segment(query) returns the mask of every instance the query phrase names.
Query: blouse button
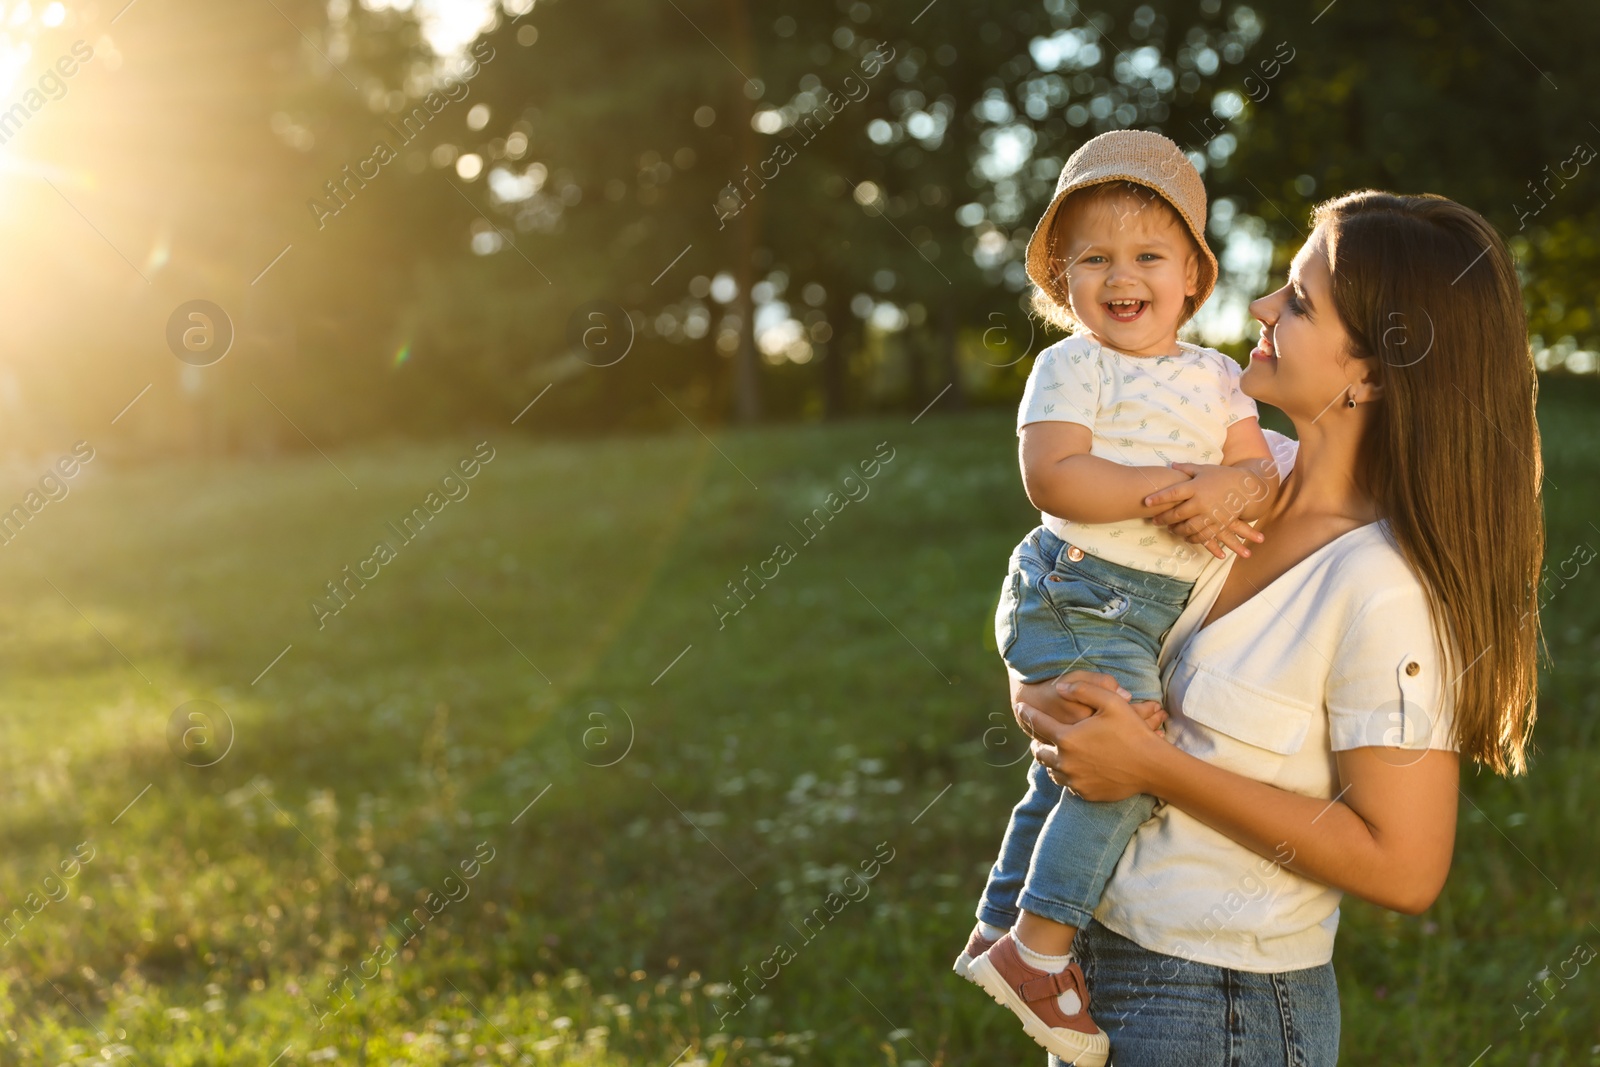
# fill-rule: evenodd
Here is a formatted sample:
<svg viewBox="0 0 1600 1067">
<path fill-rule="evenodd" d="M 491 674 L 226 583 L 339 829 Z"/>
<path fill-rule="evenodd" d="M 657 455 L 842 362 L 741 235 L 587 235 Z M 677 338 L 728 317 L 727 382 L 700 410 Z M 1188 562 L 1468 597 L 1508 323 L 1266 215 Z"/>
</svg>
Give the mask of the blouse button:
<svg viewBox="0 0 1600 1067">
<path fill-rule="evenodd" d="M 1416 676 L 1420 671 L 1420 665 L 1415 661 L 1411 661 L 1405 666 L 1405 671 L 1408 676 Z"/>
</svg>

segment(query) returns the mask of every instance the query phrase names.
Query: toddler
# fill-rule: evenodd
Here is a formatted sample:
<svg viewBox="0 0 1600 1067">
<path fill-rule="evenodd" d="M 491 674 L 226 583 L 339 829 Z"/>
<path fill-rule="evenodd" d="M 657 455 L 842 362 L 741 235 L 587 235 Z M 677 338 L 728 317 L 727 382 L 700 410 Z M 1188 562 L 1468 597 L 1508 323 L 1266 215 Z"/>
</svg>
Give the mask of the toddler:
<svg viewBox="0 0 1600 1067">
<path fill-rule="evenodd" d="M 1176 144 L 1155 133 L 1126 130 L 1099 135 L 1072 154 L 1027 250 L 1036 311 L 1075 333 L 1038 355 L 1018 415 L 1022 480 L 1043 521 L 1013 551 L 996 618 L 997 643 L 1011 675 L 1028 683 L 1047 681 L 1075 668 L 1111 673 L 1134 702 L 1160 700 L 1157 654 L 1209 556 L 1151 518 L 1190 520 L 1180 528 L 1221 558 L 1223 543 L 1247 556 L 1243 538 L 1260 539 L 1237 520 L 1258 517 L 1275 487 L 1275 470 L 1251 400 L 1239 391 L 1239 366 L 1219 352 L 1177 340 L 1178 330 L 1204 302 L 1216 282 L 1217 264 L 1204 239 L 1206 199 L 1201 177 Z M 1116 802 L 1091 803 L 1054 784 L 1043 766 L 1030 760 L 1028 792 L 1015 809 L 977 911 L 979 921 L 954 968 L 1018 1015 L 1030 1036 L 1067 1064 L 1101 1067 L 1109 1054 L 1109 1041 L 1090 1016 L 1084 977 L 1069 951 L 1077 929 L 1087 923 L 1134 830 L 1152 814 L 1156 800 L 1143 795 Z M 1148 505 L 1150 495 L 1192 478 L 1182 509 Z"/>
</svg>

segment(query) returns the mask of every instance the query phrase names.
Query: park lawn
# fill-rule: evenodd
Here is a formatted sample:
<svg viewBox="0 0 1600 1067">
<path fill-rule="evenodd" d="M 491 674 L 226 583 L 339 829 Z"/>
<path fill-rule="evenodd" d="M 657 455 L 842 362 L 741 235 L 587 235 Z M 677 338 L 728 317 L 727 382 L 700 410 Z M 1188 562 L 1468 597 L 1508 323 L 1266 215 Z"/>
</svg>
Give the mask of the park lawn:
<svg viewBox="0 0 1600 1067">
<path fill-rule="evenodd" d="M 534 444 L 505 429 L 454 443 L 385 446 L 264 461 L 192 462 L 122 470 L 102 456 L 0 552 L 10 609 L 0 626 L 5 708 L 0 717 L 0 899 L 14 924 L 0 935 L 0 1062 L 34 1064 L 562 1063 L 578 1065 L 1040 1063 L 1044 1057 L 986 997 L 948 972 L 1022 776 L 990 620 L 1007 553 L 1033 521 L 1017 481 L 1006 413 L 719 433 Z M 1598 567 L 1547 587 L 1550 653 L 1533 774 L 1513 783 L 1466 771 L 1455 870 L 1440 903 L 1416 919 L 1349 902 L 1339 940 L 1345 1063 L 1600 1064 L 1600 966 L 1578 965 L 1584 943 L 1600 948 L 1597 844 L 1589 814 L 1600 801 Z M 1552 565 L 1599 541 L 1594 488 L 1600 454 L 1595 391 L 1562 386 L 1544 402 Z M 486 438 L 495 455 L 409 544 L 390 530 Z M 310 604 L 382 539 L 395 554 L 322 625 Z M 169 737 L 195 725 L 189 762 L 210 761 L 229 739 L 217 718 L 169 723 L 187 701 L 211 701 L 232 723 L 231 747 L 210 767 L 180 762 Z M 727 588 L 755 573 L 745 603 Z"/>
</svg>

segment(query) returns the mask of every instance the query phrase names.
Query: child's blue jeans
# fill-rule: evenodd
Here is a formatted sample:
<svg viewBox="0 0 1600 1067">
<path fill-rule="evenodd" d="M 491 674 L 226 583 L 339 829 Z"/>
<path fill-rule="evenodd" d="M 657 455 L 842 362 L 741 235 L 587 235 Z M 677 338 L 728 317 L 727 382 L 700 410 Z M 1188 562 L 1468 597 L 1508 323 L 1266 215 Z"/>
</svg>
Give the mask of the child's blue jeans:
<svg viewBox="0 0 1600 1067">
<path fill-rule="evenodd" d="M 1073 549 L 1043 526 L 1032 531 L 1014 550 L 996 618 L 996 639 L 1007 666 L 1027 683 L 1047 681 L 1075 668 L 1110 673 L 1136 700 L 1161 698 L 1157 658 L 1162 640 L 1181 612 L 1194 583 L 1111 563 Z M 1029 760 L 1029 791 L 1015 808 L 976 914 L 981 921 L 1003 929 L 1015 925 L 1020 909 L 1078 928 L 1087 927 L 1105 886 L 1136 828 L 1151 816 L 1156 799 L 1145 794 L 1114 802 L 1086 802 L 1054 784 L 1041 764 Z"/>
</svg>

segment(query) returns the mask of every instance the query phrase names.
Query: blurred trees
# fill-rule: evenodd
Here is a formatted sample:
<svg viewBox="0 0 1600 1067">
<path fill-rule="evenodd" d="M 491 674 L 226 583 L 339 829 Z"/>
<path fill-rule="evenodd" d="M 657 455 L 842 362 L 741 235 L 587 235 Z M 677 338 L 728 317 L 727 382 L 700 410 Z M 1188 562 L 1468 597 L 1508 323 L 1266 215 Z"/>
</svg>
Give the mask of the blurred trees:
<svg viewBox="0 0 1600 1067">
<path fill-rule="evenodd" d="M 1242 211 L 1262 218 L 1278 244 L 1280 266 L 1292 252 L 1311 205 L 1324 198 L 1364 187 L 1448 195 L 1483 213 L 1510 240 L 1524 277 L 1533 328 L 1546 344 L 1600 344 L 1600 327 L 1593 296 L 1600 266 L 1600 187 L 1589 161 L 1600 159 L 1600 133 L 1588 105 L 1600 88 L 1600 69 L 1580 58 L 1600 43 L 1600 15 L 1592 4 L 1559 0 L 1533 5 L 1481 2 L 1446 9 L 1431 4 L 1341 0 L 1330 8 L 1323 3 L 1261 5 L 1269 42 L 1287 41 L 1296 54 L 1276 79 L 1261 78 L 1258 104 L 1242 85 L 1235 92 L 1245 98 L 1227 164 L 1207 175 L 1210 194 L 1233 197 Z M 1229 98 L 1218 105 L 1225 113 L 1239 101 Z"/>
<path fill-rule="evenodd" d="M 506 424 L 537 397 L 519 430 L 603 431 L 740 418 L 795 418 L 1010 399 L 1045 337 L 1024 312 L 1023 248 L 1065 156 L 1096 131 L 1133 125 L 1167 132 L 1202 166 L 1214 202 L 1212 236 L 1235 288 L 1254 289 L 1298 246 L 1312 202 L 1365 185 L 1450 194 L 1479 209 L 1511 237 L 1526 273 L 1535 329 L 1559 353 L 1597 342 L 1594 152 L 1600 133 L 1582 111 L 1600 74 L 1582 60 L 1600 19 L 1573 0 L 1510 12 L 1484 3 L 1445 15 L 1421 1 L 1336 0 L 1335 4 L 1185 0 L 1158 7 L 1124 0 L 994 0 L 979 9 L 939 0 L 913 11 L 865 0 L 759 5 L 743 0 L 504 0 L 477 43 L 457 57 L 433 57 L 413 14 L 340 1 L 290 0 L 223 13 L 194 0 L 114 12 L 81 6 L 38 56 L 83 37 L 97 57 L 6 149 L 54 186 L 12 175 L 0 403 L 17 444 L 97 433 L 146 384 L 117 431 L 151 449 L 232 450 Z M 180 364 L 163 339 L 172 309 L 195 297 L 217 301 L 235 321 L 235 349 L 212 367 Z M 1221 299 L 1208 328 L 1230 328 Z"/>
<path fill-rule="evenodd" d="M 885 404 L 920 408 L 949 391 L 945 404 L 960 404 L 969 391 L 1005 394 L 1017 386 L 1020 361 L 1040 340 L 1020 307 L 1024 280 L 1019 262 L 1037 208 L 1049 195 L 1062 159 L 1089 133 L 1113 126 L 1193 121 L 1211 113 L 1196 45 L 1236 65 L 1254 39 L 1254 18 L 1222 14 L 1219 3 L 1175 5 L 1162 16 L 1145 6 L 1095 15 L 1092 23 L 1064 1 L 991 4 L 976 23 L 957 5 L 929 5 L 920 15 L 865 3 L 795 6 L 755 20 L 740 2 L 687 0 L 656 8 L 627 0 L 540 4 L 527 21 L 538 28 L 530 64 L 497 66 L 479 88 L 496 119 L 472 150 L 491 159 L 486 208 L 561 247 L 563 276 L 548 296 L 565 295 L 567 309 L 604 295 L 635 315 L 639 336 L 628 362 L 607 373 L 613 393 L 648 397 L 666 378 L 689 391 L 699 407 L 748 415 L 836 414 Z M 532 139 L 537 191 L 512 186 L 531 171 L 504 159 L 504 144 L 521 129 Z M 633 32 L 608 43 L 604 63 L 582 47 L 598 25 L 629 25 Z M 739 387 L 749 356 L 759 346 L 759 403 Z M 495 41 L 534 37 L 513 23 L 493 35 Z M 688 249 L 662 278 L 643 277 Z M 697 362 L 670 349 L 700 350 Z"/>
</svg>

